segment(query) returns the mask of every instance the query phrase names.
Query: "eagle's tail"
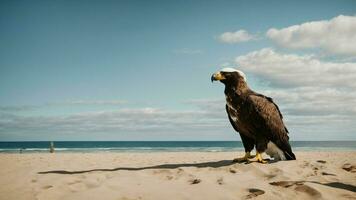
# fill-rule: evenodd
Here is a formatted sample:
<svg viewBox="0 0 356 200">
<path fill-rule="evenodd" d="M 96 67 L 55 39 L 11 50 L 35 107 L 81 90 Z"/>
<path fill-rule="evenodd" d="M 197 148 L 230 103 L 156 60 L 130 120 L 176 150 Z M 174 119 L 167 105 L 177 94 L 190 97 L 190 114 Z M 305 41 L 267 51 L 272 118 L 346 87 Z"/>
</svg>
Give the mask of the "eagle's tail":
<svg viewBox="0 0 356 200">
<path fill-rule="evenodd" d="M 267 143 L 267 148 L 265 152 L 272 157 L 278 160 L 296 160 L 296 156 L 295 155 L 292 151 L 291 147 L 288 141 L 282 142 L 281 140 L 277 140 L 276 143 L 275 143 L 271 141 Z"/>
<path fill-rule="evenodd" d="M 285 126 L 285 131 L 286 131 L 285 135 L 286 137 L 281 140 L 277 140 L 276 143 L 277 141 L 277 146 L 282 147 L 281 149 L 283 152 L 285 156 L 286 160 L 296 160 L 296 156 L 295 155 L 292 151 L 291 144 L 290 146 L 288 134 L 288 130 Z"/>
<path fill-rule="evenodd" d="M 295 155 L 292 151 L 291 145 L 290 144 L 288 140 L 283 140 L 285 141 L 280 140 L 276 140 L 278 141 L 275 141 L 277 146 L 283 153 L 286 160 L 296 160 L 296 156 Z"/>
<path fill-rule="evenodd" d="M 290 150 L 291 151 L 284 151 L 284 154 L 287 160 L 296 160 L 296 157 L 294 153 Z"/>
</svg>

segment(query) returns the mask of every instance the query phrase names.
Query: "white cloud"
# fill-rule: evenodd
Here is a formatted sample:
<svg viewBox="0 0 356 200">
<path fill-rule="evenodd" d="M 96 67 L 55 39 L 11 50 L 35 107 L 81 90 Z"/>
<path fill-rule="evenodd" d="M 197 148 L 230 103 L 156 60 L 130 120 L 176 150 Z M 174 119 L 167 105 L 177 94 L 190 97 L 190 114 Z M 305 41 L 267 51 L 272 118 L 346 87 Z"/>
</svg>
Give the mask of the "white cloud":
<svg viewBox="0 0 356 200">
<path fill-rule="evenodd" d="M 38 108 L 38 106 L 30 105 L 20 105 L 16 106 L 0 106 L 0 112 L 14 112 L 29 111 L 33 110 L 37 108 Z"/>
<path fill-rule="evenodd" d="M 114 111 L 84 112 L 73 114 L 69 114 L 58 116 L 41 116 L 35 115 L 27 116 L 15 114 L 3 113 L 0 112 L 0 135 L 6 133 L 15 133 L 24 132 L 28 134 L 40 133 L 61 134 L 69 134 L 92 133 L 96 134 L 105 133 L 119 133 L 118 138 L 123 134 L 140 132 L 142 134 L 159 132 L 172 133 L 187 133 L 194 134 L 203 132 L 208 133 L 220 132 L 229 128 L 228 122 L 225 118 L 224 108 L 224 104 L 220 105 L 221 108 L 217 113 L 215 109 L 209 110 L 196 110 L 174 111 L 155 108 L 127 109 L 122 109 Z"/>
<path fill-rule="evenodd" d="M 255 39 L 256 39 L 256 36 L 250 34 L 245 30 L 242 29 L 235 32 L 226 32 L 221 34 L 218 38 L 221 42 L 225 43 L 229 43 L 229 44 L 245 42 Z"/>
<path fill-rule="evenodd" d="M 128 103 L 126 102 L 128 101 L 120 100 L 68 100 L 70 101 L 59 102 L 51 103 L 46 104 L 48 105 L 120 105 Z"/>
<path fill-rule="evenodd" d="M 17 112 L 25 106 L 11 107 L 4 107 L 4 109 L 0 109 L 0 140 L 6 135 L 10 138 L 20 135 L 19 139 L 32 138 L 37 138 L 44 140 L 51 138 L 59 139 L 80 138 L 78 135 L 88 138 L 102 138 L 102 136 L 116 139 L 117 140 L 124 139 L 129 140 L 138 138 L 151 140 L 158 139 L 187 139 L 193 140 L 201 137 L 204 139 L 234 138 L 233 130 L 226 119 L 225 106 L 223 101 L 198 99 L 200 100 L 189 100 L 182 103 L 195 107 L 184 110 L 175 110 L 156 108 L 130 108 L 124 107 L 118 110 L 109 110 L 91 111 L 90 106 L 86 111 L 80 110 L 62 114 L 52 115 L 47 115 L 46 112 L 53 106 L 61 106 L 72 105 L 77 107 L 83 105 L 115 105 L 122 101 L 66 101 L 62 103 L 47 104 L 40 106 L 43 112 Z M 221 134 L 223 135 L 218 137 L 215 136 Z"/>
<path fill-rule="evenodd" d="M 356 109 L 354 109 L 356 106 L 356 94 L 346 90 L 340 90 L 336 88 L 324 88 L 316 86 L 311 87 L 301 87 L 289 89 L 277 89 L 264 91 L 265 94 L 272 97 L 277 101 L 286 113 L 290 115 L 303 116 L 318 116 L 318 117 L 334 115 L 342 116 L 346 116 L 356 118 Z"/>
<path fill-rule="evenodd" d="M 225 103 L 225 99 L 223 98 L 221 99 L 196 99 L 184 101 L 183 103 L 192 105 L 197 106 L 197 107 L 202 109 L 203 110 L 210 110 L 211 112 L 220 110 L 226 108 L 224 107 Z"/>
<path fill-rule="evenodd" d="M 134 138 L 138 140 L 171 139 L 207 139 L 224 140 L 240 139 L 232 128 L 227 118 L 224 99 L 222 96 L 221 99 L 198 99 L 188 100 L 183 103 L 195 106 L 196 109 L 180 110 L 174 110 L 155 108 L 143 108 L 137 109 L 125 108 L 113 111 L 80 112 L 75 114 L 67 114 L 58 116 L 22 115 L 16 113 L 0 112 L 0 139 L 6 135 L 10 137 L 20 135 L 20 139 L 31 138 L 35 137 L 44 140 L 51 138 L 57 139 L 82 137 L 119 140 L 123 139 L 130 140 Z M 353 124 L 356 118 L 355 100 L 356 96 L 351 93 L 344 92 L 333 89 L 326 90 L 316 87 L 307 88 L 303 87 L 283 88 L 259 91 L 274 98 L 281 109 L 287 126 L 291 133 L 290 137 L 294 140 L 323 139 L 355 139 L 354 134 L 349 134 L 356 129 Z M 334 134 L 336 129 L 339 135 Z"/>
<path fill-rule="evenodd" d="M 8 105 L 4 106 L 0 105 L 0 112 L 24 112 L 37 110 L 43 108 L 50 106 L 56 106 L 54 107 L 61 106 L 79 106 L 84 105 L 91 106 L 95 105 L 102 106 L 113 106 L 122 105 L 127 103 L 127 101 L 123 100 L 67 100 L 69 101 L 56 102 L 52 102 L 39 105 Z"/>
<path fill-rule="evenodd" d="M 259 76 L 266 80 L 275 87 L 285 87 L 308 86 L 332 87 L 349 88 L 356 89 L 356 63 L 349 62 L 343 63 L 321 61 L 310 55 L 305 56 L 301 56 L 294 54 L 283 54 L 276 52 L 272 49 L 267 48 L 261 50 L 252 52 L 242 56 L 237 57 L 235 60 L 239 68 L 247 72 L 249 72 Z"/>
<path fill-rule="evenodd" d="M 269 84 L 264 91 L 258 91 L 268 96 L 272 97 L 281 109 L 284 115 L 287 126 L 291 130 L 292 138 L 301 139 L 308 139 L 312 138 L 317 139 L 323 138 L 332 139 L 340 139 L 339 136 L 348 137 L 354 139 L 353 135 L 356 130 L 356 126 L 353 124 L 356 119 L 356 95 L 354 92 L 356 88 L 356 63 L 349 62 L 343 63 L 321 61 L 311 55 L 306 55 L 302 56 L 294 54 L 285 54 L 279 53 L 272 49 L 267 48 L 256 51 L 240 56 L 235 59 L 236 68 L 253 75 Z M 321 135 L 327 132 L 327 135 Z"/>
<path fill-rule="evenodd" d="M 348 16 L 340 15 L 330 20 L 314 21 L 288 27 L 280 29 L 272 28 L 268 30 L 266 34 L 268 38 L 269 38 L 277 44 L 283 47 L 287 48 L 298 49 L 315 48 L 319 48 L 329 53 L 340 55 L 347 55 L 356 56 L 356 16 Z"/>
</svg>

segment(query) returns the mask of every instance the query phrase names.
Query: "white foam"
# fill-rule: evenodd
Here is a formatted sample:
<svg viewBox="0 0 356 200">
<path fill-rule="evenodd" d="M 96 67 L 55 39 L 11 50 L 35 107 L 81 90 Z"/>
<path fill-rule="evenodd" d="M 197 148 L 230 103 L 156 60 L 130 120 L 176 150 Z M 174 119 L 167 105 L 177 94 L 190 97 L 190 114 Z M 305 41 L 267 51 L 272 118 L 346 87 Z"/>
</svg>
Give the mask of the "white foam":
<svg viewBox="0 0 356 200">
<path fill-rule="evenodd" d="M 232 68 L 224 68 L 219 71 L 224 72 L 238 72 L 244 79 L 244 81 L 248 81 L 247 80 L 245 73 L 239 70 Z"/>
</svg>

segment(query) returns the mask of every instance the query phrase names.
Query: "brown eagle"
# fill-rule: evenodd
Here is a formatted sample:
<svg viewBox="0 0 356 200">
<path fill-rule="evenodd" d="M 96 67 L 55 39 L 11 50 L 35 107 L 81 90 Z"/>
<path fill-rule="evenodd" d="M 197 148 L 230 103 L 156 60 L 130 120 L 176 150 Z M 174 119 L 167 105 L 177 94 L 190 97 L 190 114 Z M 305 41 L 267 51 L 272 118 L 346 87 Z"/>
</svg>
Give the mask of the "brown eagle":
<svg viewBox="0 0 356 200">
<path fill-rule="evenodd" d="M 256 146 L 256 160 L 261 163 L 266 163 L 261 154 L 265 152 L 276 160 L 295 160 L 296 158 L 289 143 L 288 129 L 284 126 L 283 117 L 278 107 L 271 98 L 255 92 L 248 87 L 245 74 L 241 71 L 231 68 L 225 68 L 220 71 L 213 74 L 210 81 L 221 81 L 226 86 L 224 91 L 226 98 L 226 110 L 230 122 L 233 127 L 240 135 L 245 151 L 245 157 L 233 159 L 236 161 L 248 161 L 249 158 L 254 158 L 249 154 Z"/>
</svg>

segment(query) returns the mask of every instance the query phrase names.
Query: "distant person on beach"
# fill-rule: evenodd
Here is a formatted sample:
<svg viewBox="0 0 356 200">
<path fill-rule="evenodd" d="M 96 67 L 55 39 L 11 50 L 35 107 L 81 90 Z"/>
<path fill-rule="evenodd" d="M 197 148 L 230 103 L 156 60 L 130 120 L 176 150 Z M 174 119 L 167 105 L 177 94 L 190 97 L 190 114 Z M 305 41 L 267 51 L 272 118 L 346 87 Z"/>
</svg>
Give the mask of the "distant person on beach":
<svg viewBox="0 0 356 200">
<path fill-rule="evenodd" d="M 50 142 L 50 153 L 54 153 L 54 143 L 52 142 Z"/>
</svg>

